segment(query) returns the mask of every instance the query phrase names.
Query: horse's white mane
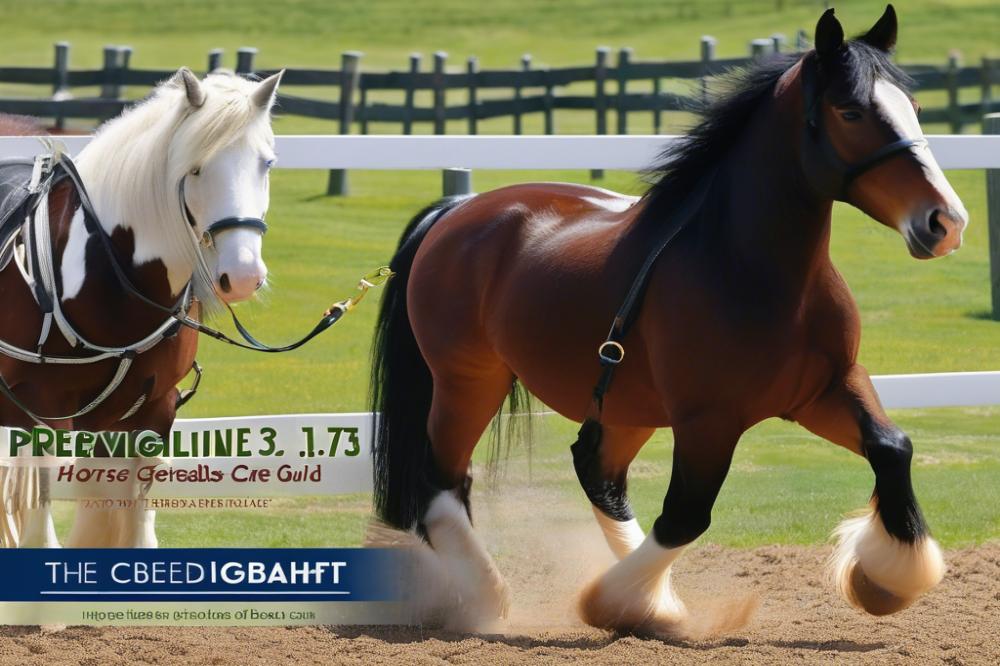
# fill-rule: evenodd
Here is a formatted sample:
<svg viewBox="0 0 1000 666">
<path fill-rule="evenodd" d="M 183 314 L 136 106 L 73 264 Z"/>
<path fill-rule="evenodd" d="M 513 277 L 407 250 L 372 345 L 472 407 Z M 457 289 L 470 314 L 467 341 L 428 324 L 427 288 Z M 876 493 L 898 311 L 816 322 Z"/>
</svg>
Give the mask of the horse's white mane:
<svg viewBox="0 0 1000 666">
<path fill-rule="evenodd" d="M 76 159 L 82 177 L 103 225 L 109 234 L 117 225 L 135 231 L 136 246 L 133 259 L 137 265 L 160 257 L 168 267 L 191 267 L 196 295 L 209 310 L 220 305 L 213 286 L 213 276 L 203 274 L 196 244 L 183 216 L 178 188 L 180 181 L 187 173 L 203 164 L 219 151 L 238 141 L 269 146 L 273 144 L 269 113 L 263 113 L 250 97 L 259 84 L 227 72 L 209 74 L 202 82 L 205 98 L 203 106 L 194 107 L 188 102 L 183 82 L 176 76 L 158 86 L 150 98 L 103 125 Z M 185 274 L 180 284 L 170 284 L 175 294 L 187 279 Z"/>
</svg>

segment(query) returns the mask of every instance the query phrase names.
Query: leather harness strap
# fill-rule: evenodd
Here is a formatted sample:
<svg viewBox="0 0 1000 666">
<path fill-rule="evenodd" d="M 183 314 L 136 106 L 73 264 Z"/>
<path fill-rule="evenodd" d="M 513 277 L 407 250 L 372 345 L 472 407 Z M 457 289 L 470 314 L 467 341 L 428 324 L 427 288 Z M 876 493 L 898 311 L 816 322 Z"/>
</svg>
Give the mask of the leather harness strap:
<svg viewBox="0 0 1000 666">
<path fill-rule="evenodd" d="M 118 359 L 118 367 L 112 379 L 96 397 L 79 410 L 62 416 L 44 416 L 35 412 L 14 394 L 12 387 L 0 375 L 0 393 L 38 424 L 44 426 L 46 421 L 57 421 L 73 419 L 93 411 L 119 387 L 137 355 L 149 350 L 166 338 L 174 335 L 182 325 L 232 345 L 251 350 L 274 353 L 288 351 L 298 348 L 331 326 L 363 298 L 368 289 L 383 283 L 393 274 L 388 268 L 381 268 L 359 281 L 357 294 L 331 306 L 313 329 L 298 341 L 279 347 L 268 346 L 254 338 L 238 319 L 230 306 L 226 304 L 235 326 L 246 342 L 237 341 L 191 317 L 189 311 L 194 300 L 192 282 L 188 282 L 174 306 L 165 306 L 147 297 L 132 283 L 118 259 L 112 240 L 101 224 L 81 178 L 72 159 L 57 150 L 51 155 L 36 156 L 27 194 L 16 201 L 17 207 L 27 203 L 27 214 L 20 233 L 24 248 L 24 266 L 18 257 L 17 247 L 13 248 L 14 258 L 43 315 L 43 323 L 36 351 L 26 350 L 0 339 L 0 353 L 23 362 L 78 365 Z M 146 305 L 167 314 L 166 319 L 154 332 L 139 341 L 123 347 L 107 347 L 89 341 L 77 332 L 62 312 L 55 277 L 47 204 L 50 187 L 62 177 L 69 178 L 77 191 L 87 233 L 97 237 L 118 282 L 127 293 Z M 265 234 L 268 225 L 261 218 L 231 217 L 214 222 L 206 228 L 202 244 L 211 245 L 215 234 L 233 228 L 250 228 Z M 41 352 L 54 321 L 69 344 L 90 354 L 83 356 L 52 356 Z M 178 407 L 191 399 L 201 379 L 201 367 L 195 362 L 192 368 L 196 375 L 193 386 L 179 394 Z M 183 197 L 184 178 L 178 186 L 184 218 L 196 229 Z M 204 258 L 200 251 L 196 253 L 204 268 Z M 141 405 L 138 401 L 129 412 Z"/>
</svg>

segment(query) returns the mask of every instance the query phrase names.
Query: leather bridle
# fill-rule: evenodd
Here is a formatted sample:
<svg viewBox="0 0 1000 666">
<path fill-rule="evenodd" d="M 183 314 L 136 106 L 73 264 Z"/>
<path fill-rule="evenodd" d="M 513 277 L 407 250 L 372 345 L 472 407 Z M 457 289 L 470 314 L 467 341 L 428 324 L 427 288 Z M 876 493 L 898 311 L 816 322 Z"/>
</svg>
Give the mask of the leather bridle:
<svg viewBox="0 0 1000 666">
<path fill-rule="evenodd" d="M 206 226 L 200 240 L 201 244 L 206 247 L 214 246 L 216 235 L 227 230 L 239 228 L 246 228 L 256 230 L 263 236 L 268 231 L 268 226 L 263 218 L 249 217 L 228 217 L 213 222 Z M 198 227 L 197 222 L 187 205 L 185 190 L 186 176 L 180 180 L 178 187 L 178 195 L 180 207 L 185 220 L 197 236 Z"/>
<path fill-rule="evenodd" d="M 901 138 L 885 145 L 855 163 L 849 163 L 841 157 L 830 139 L 829 134 L 823 130 L 822 117 L 822 102 L 825 85 L 820 80 L 819 64 L 815 55 L 804 58 L 802 66 L 802 83 L 804 102 L 805 136 L 802 144 L 803 163 L 812 168 L 806 168 L 808 181 L 819 194 L 840 201 L 848 201 L 848 188 L 860 176 L 884 162 L 915 147 L 926 145 L 926 138 Z"/>
</svg>

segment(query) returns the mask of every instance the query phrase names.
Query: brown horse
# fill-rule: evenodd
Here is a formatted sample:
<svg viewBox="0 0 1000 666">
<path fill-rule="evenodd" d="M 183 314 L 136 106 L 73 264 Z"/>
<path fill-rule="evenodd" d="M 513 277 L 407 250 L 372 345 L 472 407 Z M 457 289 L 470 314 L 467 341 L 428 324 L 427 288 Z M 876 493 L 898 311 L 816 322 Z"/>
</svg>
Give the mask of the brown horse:
<svg viewBox="0 0 1000 666">
<path fill-rule="evenodd" d="M 939 582 L 945 569 L 939 548 L 930 536 L 910 485 L 911 441 L 886 417 L 866 370 L 857 363 L 860 318 L 848 287 L 829 259 L 832 201 L 845 201 L 903 235 L 912 256 L 927 259 L 957 250 L 968 215 L 925 145 L 903 75 L 888 59 L 896 38 L 896 17 L 891 5 L 870 31 L 848 42 L 831 9 L 817 23 L 814 51 L 753 66 L 740 75 L 655 173 L 659 179 L 640 200 L 589 187 L 565 184 L 524 184 L 434 205 L 416 216 L 404 233 L 391 267 L 399 276 L 385 295 L 374 348 L 373 409 L 381 413 L 375 447 L 375 508 L 384 523 L 423 535 L 441 563 L 462 625 L 504 614 L 507 603 L 506 585 L 471 528 L 467 477 L 473 448 L 516 381 L 563 416 L 578 421 L 593 417 L 591 388 L 602 371 L 594 355 L 642 263 L 666 236 L 677 231 L 652 268 L 636 322 L 622 342 L 626 352 L 602 407 L 603 436 L 594 452 L 573 447 L 578 474 L 618 563 L 584 590 L 579 609 L 591 626 L 669 636 L 690 635 L 686 609 L 669 584 L 670 567 L 686 546 L 709 527 L 711 510 L 742 432 L 764 419 L 781 416 L 868 459 L 876 479 L 868 512 L 841 525 L 833 564 L 839 589 L 849 602 L 874 614 L 897 612 Z M 674 428 L 673 468 L 661 514 L 645 536 L 630 510 L 624 486 L 630 463 L 656 427 Z"/>
<path fill-rule="evenodd" d="M 81 187 L 64 171 L 45 199 L 49 218 L 32 224 L 20 208 L 7 225 L 6 261 L 0 261 L 0 376 L 8 392 L 0 396 L 0 425 L 29 428 L 39 423 L 56 428 L 95 431 L 152 430 L 166 437 L 175 419 L 179 383 L 191 370 L 197 345 L 197 331 L 176 321 L 186 315 L 197 318 L 202 308 L 251 298 L 267 275 L 261 256 L 262 219 L 268 205 L 268 171 L 274 160 L 270 112 L 280 74 L 259 83 L 221 72 L 200 81 L 184 68 L 143 103 L 105 124 L 76 159 Z M 156 546 L 153 511 L 144 509 L 140 499 L 133 509 L 79 509 L 68 543 L 74 546 Z M 5 511 L 0 541 L 9 546 L 58 546 L 48 505 L 29 481 L 3 468 Z M 40 135 L 39 127 L 21 118 L 0 118 L 0 134 Z M 42 290 L 45 269 L 31 257 L 48 256 L 52 284 Z M 21 238 L 29 238 L 34 250 L 20 248 Z M 81 200 L 80 189 L 90 194 L 87 207 Z M 43 489 L 48 470 L 41 470 Z"/>
</svg>

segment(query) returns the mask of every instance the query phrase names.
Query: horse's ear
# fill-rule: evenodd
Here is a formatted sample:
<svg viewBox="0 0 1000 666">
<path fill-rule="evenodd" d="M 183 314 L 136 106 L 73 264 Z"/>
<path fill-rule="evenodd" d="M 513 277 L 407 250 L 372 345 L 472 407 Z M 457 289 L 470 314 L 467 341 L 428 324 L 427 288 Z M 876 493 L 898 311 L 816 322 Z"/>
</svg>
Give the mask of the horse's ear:
<svg viewBox="0 0 1000 666">
<path fill-rule="evenodd" d="M 274 103 L 277 89 L 285 70 L 282 70 L 262 81 L 257 88 L 250 96 L 255 105 L 265 110 L 269 110 Z"/>
<path fill-rule="evenodd" d="M 830 8 L 824 12 L 817 24 L 814 41 L 816 50 L 821 61 L 825 58 L 832 55 L 842 48 L 844 41 L 844 31 L 839 21 L 834 15 L 834 9 Z"/>
<path fill-rule="evenodd" d="M 180 83 L 184 87 L 187 99 L 190 105 L 195 108 L 199 108 L 204 104 L 206 97 L 205 91 L 196 76 L 187 67 L 183 67 L 174 75 L 173 80 Z"/>
<path fill-rule="evenodd" d="M 896 13 L 892 4 L 888 4 L 882 16 L 870 30 L 865 35 L 861 37 L 861 40 L 870 45 L 883 51 L 888 52 L 894 48 L 897 38 L 897 30 L 898 26 Z"/>
</svg>

